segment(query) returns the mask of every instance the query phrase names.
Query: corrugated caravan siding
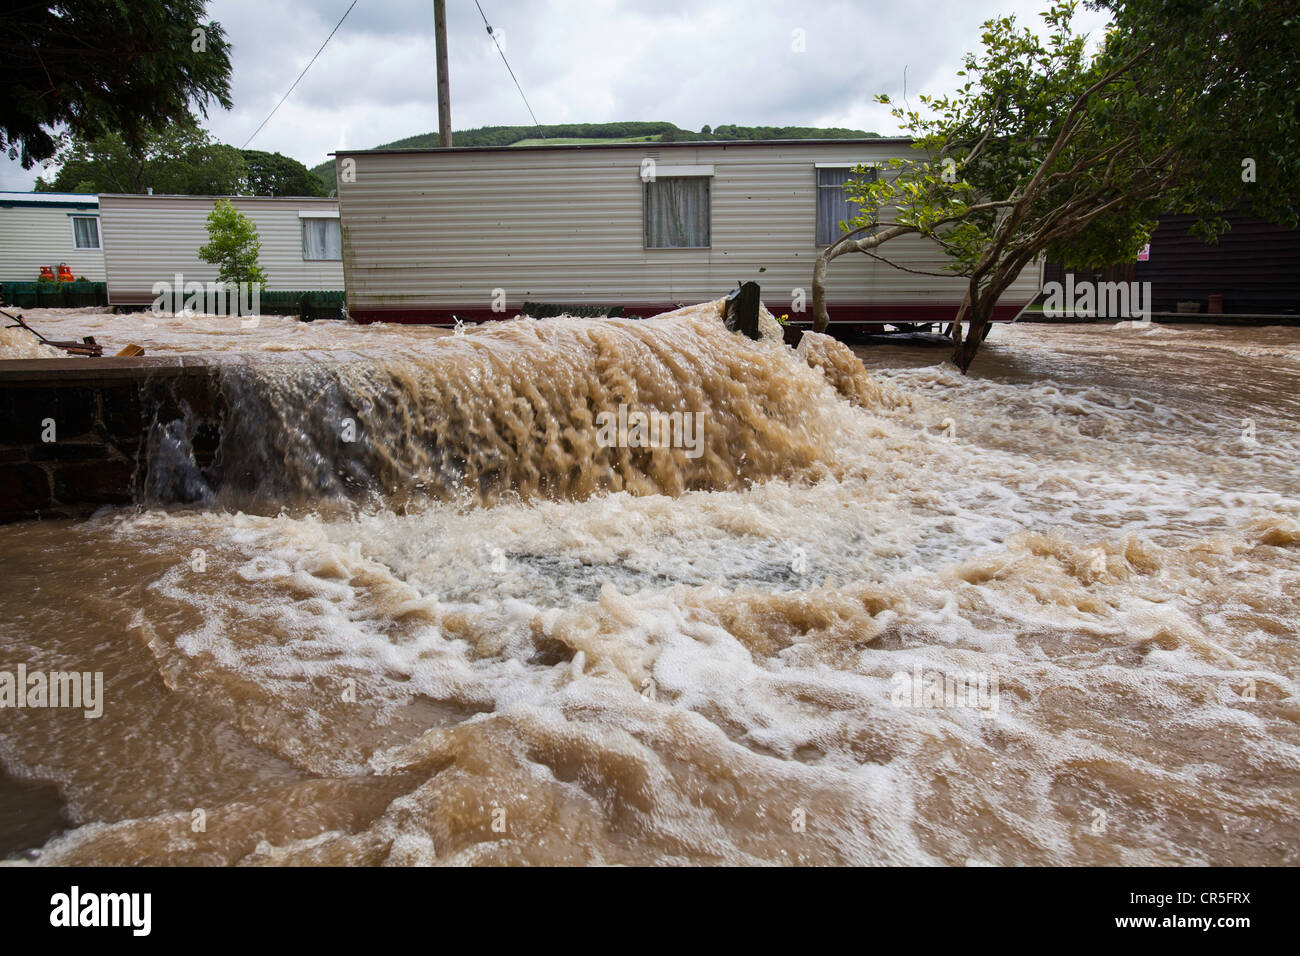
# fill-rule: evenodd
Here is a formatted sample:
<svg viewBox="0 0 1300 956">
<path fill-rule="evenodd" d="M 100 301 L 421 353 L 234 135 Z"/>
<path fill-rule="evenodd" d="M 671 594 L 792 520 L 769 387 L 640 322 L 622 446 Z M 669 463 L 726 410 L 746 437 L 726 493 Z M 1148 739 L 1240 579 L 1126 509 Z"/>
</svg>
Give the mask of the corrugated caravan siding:
<svg viewBox="0 0 1300 956">
<path fill-rule="evenodd" d="M 101 218 L 109 301 L 114 304 L 141 304 L 153 301 L 152 286 L 158 281 L 173 283 L 175 274 L 181 273 L 186 281 L 215 282 L 218 268 L 198 259 L 197 250 L 208 241 L 206 221 L 216 197 L 190 197 L 101 195 Z M 232 197 L 235 207 L 255 222 L 261 241 L 260 262 L 268 277 L 267 291 L 293 291 L 338 290 L 343 288 L 342 262 L 303 260 L 299 210 L 336 210 L 338 202 L 329 199 Z"/>
<path fill-rule="evenodd" d="M 103 250 L 75 249 L 70 215 L 97 215 L 98 209 L 43 208 L 34 206 L 0 207 L 0 282 L 34 282 L 38 280 L 41 266 L 56 268 L 61 263 L 66 263 L 76 276 L 100 283 L 106 278 Z"/>
<path fill-rule="evenodd" d="M 910 154 L 907 144 L 885 142 L 879 145 L 779 145 L 756 147 L 646 145 L 650 149 L 478 151 L 344 154 L 355 163 L 355 181 L 340 183 L 345 272 L 351 309 L 490 309 L 494 289 L 504 289 L 511 314 L 526 301 L 630 305 L 698 301 L 724 294 L 740 280 L 759 280 L 769 307 L 788 312 L 794 288 L 809 289 L 816 254 L 816 164 L 873 161 Z M 661 166 L 711 165 L 712 245 L 707 249 L 644 249 L 643 244 L 641 162 L 649 155 Z M 964 280 L 914 275 L 855 254 L 835 261 L 829 269 L 828 296 L 831 304 L 946 304 L 962 298 Z M 889 244 L 890 256 L 911 267 L 937 270 L 948 262 L 936 245 L 904 237 Z M 1006 298 L 1028 302 L 1037 290 L 1037 269 L 1029 269 Z"/>
</svg>

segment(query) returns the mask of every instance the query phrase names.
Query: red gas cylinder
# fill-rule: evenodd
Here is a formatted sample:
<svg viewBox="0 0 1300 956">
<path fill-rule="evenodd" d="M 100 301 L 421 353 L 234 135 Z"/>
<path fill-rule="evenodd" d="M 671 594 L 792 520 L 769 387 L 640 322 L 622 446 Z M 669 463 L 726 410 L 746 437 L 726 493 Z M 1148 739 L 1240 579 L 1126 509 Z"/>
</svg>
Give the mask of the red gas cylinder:
<svg viewBox="0 0 1300 956">
<path fill-rule="evenodd" d="M 75 277 L 71 269 L 65 263 L 61 263 L 58 268 L 57 282 L 71 282 L 75 281 Z"/>
<path fill-rule="evenodd" d="M 42 266 L 40 269 L 40 276 L 39 281 L 54 281 L 55 277 L 53 268 L 49 266 Z"/>
</svg>

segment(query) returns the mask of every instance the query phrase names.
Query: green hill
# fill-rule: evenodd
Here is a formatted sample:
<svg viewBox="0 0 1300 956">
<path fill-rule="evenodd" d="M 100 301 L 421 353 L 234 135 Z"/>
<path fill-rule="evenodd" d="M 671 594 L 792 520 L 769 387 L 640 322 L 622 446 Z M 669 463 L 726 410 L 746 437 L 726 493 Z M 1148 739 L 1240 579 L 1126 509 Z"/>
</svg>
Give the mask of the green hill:
<svg viewBox="0 0 1300 956">
<path fill-rule="evenodd" d="M 753 141 L 789 139 L 843 139 L 875 137 L 877 133 L 840 128 L 719 126 L 714 128 L 706 126 L 699 132 L 683 130 L 668 122 L 617 122 L 596 124 L 568 124 L 537 126 L 493 126 L 453 132 L 453 146 L 572 145 L 602 143 L 624 143 L 642 141 Z M 432 132 L 409 137 L 381 145 L 377 149 L 406 149 L 438 146 L 438 135 Z M 311 169 L 330 191 L 334 188 L 334 162 L 329 160 Z"/>
</svg>

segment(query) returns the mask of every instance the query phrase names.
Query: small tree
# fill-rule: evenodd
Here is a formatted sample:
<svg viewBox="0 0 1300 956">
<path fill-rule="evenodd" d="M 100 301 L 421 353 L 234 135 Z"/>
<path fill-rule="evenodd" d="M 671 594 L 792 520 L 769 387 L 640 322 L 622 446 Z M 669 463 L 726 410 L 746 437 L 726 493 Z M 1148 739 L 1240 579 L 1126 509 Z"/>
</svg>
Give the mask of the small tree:
<svg viewBox="0 0 1300 956">
<path fill-rule="evenodd" d="M 198 255 L 202 260 L 219 266 L 219 281 L 232 284 L 247 283 L 263 287 L 268 279 L 258 263 L 260 241 L 255 224 L 236 209 L 228 200 L 220 199 L 215 203 L 207 219 L 209 242 L 198 249 Z"/>
</svg>

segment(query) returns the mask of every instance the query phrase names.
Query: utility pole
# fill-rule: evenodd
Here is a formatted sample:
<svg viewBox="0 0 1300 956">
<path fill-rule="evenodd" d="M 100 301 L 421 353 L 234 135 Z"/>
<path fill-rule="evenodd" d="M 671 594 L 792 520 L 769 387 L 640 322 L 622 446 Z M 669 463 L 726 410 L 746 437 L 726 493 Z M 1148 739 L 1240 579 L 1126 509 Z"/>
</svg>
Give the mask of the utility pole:
<svg viewBox="0 0 1300 956">
<path fill-rule="evenodd" d="M 452 133 L 450 109 L 449 77 L 447 55 L 446 24 L 446 11 L 445 0 L 434 0 L 436 62 L 437 74 L 437 88 L 439 131 L 439 142 L 441 147 L 452 147 Z"/>
</svg>

